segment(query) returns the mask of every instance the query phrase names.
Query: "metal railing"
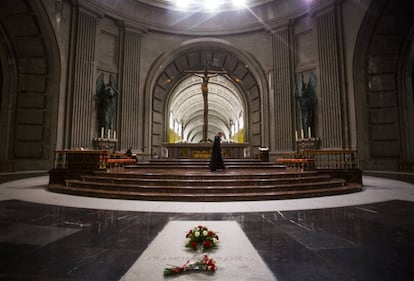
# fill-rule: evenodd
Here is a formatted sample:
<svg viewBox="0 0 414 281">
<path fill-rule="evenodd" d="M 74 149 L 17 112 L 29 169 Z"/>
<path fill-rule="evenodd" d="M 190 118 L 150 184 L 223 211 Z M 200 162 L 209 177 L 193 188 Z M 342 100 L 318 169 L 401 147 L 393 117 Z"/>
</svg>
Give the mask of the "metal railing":
<svg viewBox="0 0 414 281">
<path fill-rule="evenodd" d="M 273 162 L 277 162 L 281 159 L 298 159 L 298 163 L 300 159 L 309 159 L 313 160 L 313 164 L 314 168 L 319 169 L 355 169 L 359 168 L 359 162 L 357 152 L 356 150 L 348 149 L 306 149 L 298 153 L 294 152 L 278 153 L 269 153 L 269 160 Z M 292 161 L 293 163 L 296 161 Z"/>
</svg>

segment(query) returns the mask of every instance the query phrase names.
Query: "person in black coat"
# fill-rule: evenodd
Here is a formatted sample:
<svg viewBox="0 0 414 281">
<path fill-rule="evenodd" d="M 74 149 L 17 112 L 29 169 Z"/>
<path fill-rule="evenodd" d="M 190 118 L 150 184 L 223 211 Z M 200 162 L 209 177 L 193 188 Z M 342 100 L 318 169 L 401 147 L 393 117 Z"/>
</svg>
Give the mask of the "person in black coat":
<svg viewBox="0 0 414 281">
<path fill-rule="evenodd" d="M 209 164 L 210 171 L 217 171 L 215 170 L 220 169 L 224 170 L 225 168 L 223 159 L 222 155 L 221 146 L 221 138 L 223 134 L 222 132 L 218 132 L 214 139 L 212 153 L 210 161 L 210 166 Z"/>
</svg>

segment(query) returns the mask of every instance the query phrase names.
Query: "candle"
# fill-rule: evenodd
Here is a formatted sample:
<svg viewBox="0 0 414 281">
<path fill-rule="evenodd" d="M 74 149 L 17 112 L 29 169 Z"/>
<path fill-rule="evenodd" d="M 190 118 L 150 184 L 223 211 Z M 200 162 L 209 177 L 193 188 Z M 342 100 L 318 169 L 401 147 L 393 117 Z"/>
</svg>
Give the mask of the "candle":
<svg viewBox="0 0 414 281">
<path fill-rule="evenodd" d="M 304 139 L 304 131 L 302 127 L 301 132 L 301 139 Z"/>
<path fill-rule="evenodd" d="M 104 138 L 104 127 L 101 127 L 101 138 Z"/>
<path fill-rule="evenodd" d="M 111 139 L 111 131 L 112 130 L 108 129 L 108 137 L 106 138 Z"/>
<path fill-rule="evenodd" d="M 295 130 L 295 139 L 297 142 L 298 138 L 298 132 L 299 131 Z"/>
<path fill-rule="evenodd" d="M 116 139 L 116 131 L 114 129 L 113 138 Z"/>
<path fill-rule="evenodd" d="M 308 127 L 308 137 L 310 140 L 311 136 L 311 127 Z"/>
</svg>

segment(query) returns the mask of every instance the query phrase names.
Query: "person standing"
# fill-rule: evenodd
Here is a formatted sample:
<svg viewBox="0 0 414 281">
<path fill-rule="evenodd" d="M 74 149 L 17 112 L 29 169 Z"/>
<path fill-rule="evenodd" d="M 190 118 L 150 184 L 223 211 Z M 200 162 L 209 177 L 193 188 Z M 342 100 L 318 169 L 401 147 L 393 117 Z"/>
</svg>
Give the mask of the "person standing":
<svg viewBox="0 0 414 281">
<path fill-rule="evenodd" d="M 223 134 L 222 132 L 218 132 L 214 139 L 212 153 L 210 161 L 210 166 L 209 164 L 210 171 L 215 171 L 219 169 L 225 170 L 221 147 L 221 138 Z"/>
</svg>

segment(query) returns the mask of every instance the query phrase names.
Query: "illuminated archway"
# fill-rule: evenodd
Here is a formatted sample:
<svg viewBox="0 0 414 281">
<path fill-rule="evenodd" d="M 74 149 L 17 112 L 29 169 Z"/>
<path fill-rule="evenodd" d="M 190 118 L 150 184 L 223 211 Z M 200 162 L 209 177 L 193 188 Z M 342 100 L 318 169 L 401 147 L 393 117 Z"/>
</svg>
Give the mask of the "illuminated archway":
<svg viewBox="0 0 414 281">
<path fill-rule="evenodd" d="M 267 104 L 263 104 L 263 100 L 267 100 L 268 94 L 267 89 L 266 76 L 256 61 L 247 54 L 238 50 L 225 41 L 216 39 L 209 41 L 205 40 L 190 40 L 181 47 L 170 54 L 160 57 L 149 77 L 150 84 L 149 91 L 150 98 L 147 109 L 149 113 L 148 118 L 148 147 L 153 151 L 161 151 L 162 143 L 170 142 L 169 136 L 170 120 L 170 104 L 173 100 L 172 95 L 176 90 L 184 87 L 183 81 L 193 76 L 194 71 L 204 70 L 208 66 L 208 71 L 220 71 L 227 74 L 221 75 L 221 79 L 227 79 L 226 87 L 232 87 L 237 88 L 238 95 L 242 101 L 243 113 L 237 118 L 243 126 L 242 142 L 248 143 L 251 148 L 262 146 L 263 142 L 263 126 L 267 120 L 263 112 L 267 110 Z M 212 103 L 210 115 L 211 120 L 208 134 L 209 138 L 219 130 L 223 130 L 225 122 L 227 127 L 236 120 L 219 121 L 227 118 L 214 116 L 214 107 Z M 187 132 L 186 140 L 197 143 L 199 131 L 193 125 Z M 194 86 L 194 92 L 201 94 L 201 78 L 195 76 L 197 82 Z M 182 133 L 187 128 L 180 129 L 180 121 L 177 117 L 173 127 Z M 224 87 L 214 86 L 217 92 L 225 92 Z M 201 128 L 202 119 L 194 116 L 194 120 L 198 120 Z"/>
<path fill-rule="evenodd" d="M 244 143 L 244 129 L 245 109 L 246 107 L 239 89 L 235 85 L 233 80 L 226 75 L 213 77 L 209 80 L 208 107 L 208 139 L 212 140 L 218 131 L 224 132 L 224 142 Z M 197 143 L 203 141 L 204 109 L 204 102 L 201 90 L 201 78 L 194 76 L 190 76 L 178 84 L 171 94 L 166 110 L 169 114 L 168 142 L 172 143 L 176 142 Z"/>
</svg>

